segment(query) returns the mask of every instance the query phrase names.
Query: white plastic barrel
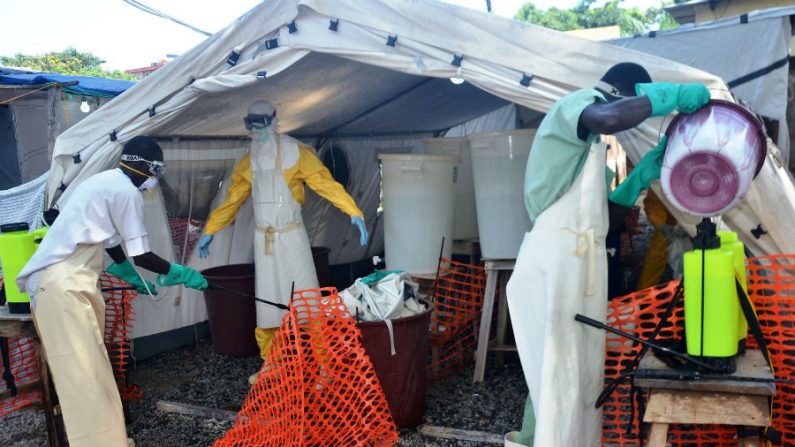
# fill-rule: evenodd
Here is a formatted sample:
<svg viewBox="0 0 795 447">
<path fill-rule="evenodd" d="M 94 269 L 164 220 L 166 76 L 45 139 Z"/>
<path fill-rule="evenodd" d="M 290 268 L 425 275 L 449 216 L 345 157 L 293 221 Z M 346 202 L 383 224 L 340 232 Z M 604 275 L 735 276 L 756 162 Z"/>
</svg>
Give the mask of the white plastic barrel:
<svg viewBox="0 0 795 447">
<path fill-rule="evenodd" d="M 427 154 L 440 155 L 454 155 L 461 158 L 456 170 L 456 183 L 455 212 L 453 236 L 455 240 L 477 239 L 478 235 L 474 185 L 472 177 L 472 167 L 469 144 L 469 140 L 465 138 L 435 138 L 423 140 Z"/>
<path fill-rule="evenodd" d="M 531 224 L 524 202 L 523 194 L 526 165 L 536 129 L 522 129 L 509 131 L 475 134 L 469 136 L 471 151 L 480 243 L 482 255 L 486 259 L 516 259 L 525 233 L 530 230 Z"/>
<path fill-rule="evenodd" d="M 450 258 L 452 242 L 455 208 L 455 169 L 460 157 L 448 155 L 391 154 L 378 154 L 381 165 L 384 210 L 385 254 L 386 269 L 401 270 L 417 275 L 432 275 L 436 273 L 442 240 L 445 240 L 443 256 Z"/>
</svg>

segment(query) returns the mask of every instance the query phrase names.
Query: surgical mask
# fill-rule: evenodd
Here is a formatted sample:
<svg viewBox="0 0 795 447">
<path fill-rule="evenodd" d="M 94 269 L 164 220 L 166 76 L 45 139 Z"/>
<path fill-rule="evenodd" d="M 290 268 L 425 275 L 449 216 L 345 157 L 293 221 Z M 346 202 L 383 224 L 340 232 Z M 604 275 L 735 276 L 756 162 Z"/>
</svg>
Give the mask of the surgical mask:
<svg viewBox="0 0 795 447">
<path fill-rule="evenodd" d="M 251 134 L 253 139 L 258 143 L 263 144 L 270 140 L 276 133 L 272 125 L 264 128 L 253 128 Z"/>
<path fill-rule="evenodd" d="M 145 191 L 152 190 L 158 184 L 158 180 L 157 178 L 153 176 L 154 177 L 149 177 L 137 188 L 141 191 Z"/>
</svg>

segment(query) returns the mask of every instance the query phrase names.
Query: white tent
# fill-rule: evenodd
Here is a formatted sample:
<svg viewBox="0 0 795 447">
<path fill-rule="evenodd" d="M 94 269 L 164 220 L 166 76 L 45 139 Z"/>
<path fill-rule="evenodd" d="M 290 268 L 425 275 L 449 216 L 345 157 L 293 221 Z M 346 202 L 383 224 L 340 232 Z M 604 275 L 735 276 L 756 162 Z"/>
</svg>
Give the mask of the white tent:
<svg viewBox="0 0 795 447">
<path fill-rule="evenodd" d="M 142 133 L 162 140 L 170 170 L 160 197 L 148 205 L 147 223 L 156 252 L 197 268 L 252 260 L 253 225 L 250 210 L 238 216 L 236 223 L 216 236 L 211 258 L 203 260 L 190 251 L 189 239 L 199 236 L 201 215 L 219 202 L 227 182 L 216 195 L 219 182 L 245 150 L 243 118 L 247 106 L 254 98 L 268 98 L 279 107 L 280 130 L 324 148 L 335 142 L 346 148 L 351 165 L 349 190 L 362 208 L 374 240 L 366 250 L 358 247 L 348 221 L 332 208 L 326 212 L 320 202 L 305 205 L 305 220 L 314 244 L 332 247 L 332 262 L 348 262 L 381 252 L 383 245 L 378 213 L 379 181 L 377 151 L 420 151 L 420 138 L 439 134 L 450 128 L 497 110 L 489 119 L 504 113 L 500 108 L 511 103 L 543 112 L 568 91 L 592 86 L 610 65 L 629 60 L 644 65 L 656 81 L 703 82 L 720 98 L 730 97 L 724 81 L 715 76 L 665 59 L 438 2 L 410 0 L 273 0 L 259 5 L 222 30 L 115 99 L 58 138 L 47 190 L 47 204 L 68 201 L 74 185 L 96 172 L 115 166 L 123 143 Z M 787 229 L 795 217 L 795 192 L 788 177 L 770 157 L 747 199 L 724 218 L 755 253 L 795 252 L 795 243 Z M 136 338 L 186 326 L 207 318 L 198 292 L 171 288 L 156 301 L 136 299 Z M 620 137 L 633 162 L 656 143 L 664 122 L 654 120 Z M 166 229 L 182 218 L 185 231 L 175 236 Z M 760 224 L 768 231 L 757 239 L 749 232 Z M 447 78 L 461 76 L 467 83 L 454 86 Z"/>
<path fill-rule="evenodd" d="M 747 14 L 709 22 L 685 25 L 674 29 L 647 33 L 643 35 L 613 40 L 608 43 L 657 55 L 704 70 L 719 76 L 726 81 L 734 94 L 751 105 L 757 113 L 778 121 L 780 127 L 777 142 L 785 166 L 789 166 L 790 146 L 786 112 L 788 99 L 789 69 L 789 54 L 792 32 L 790 19 L 795 13 L 795 7 L 790 6 L 756 11 Z"/>
</svg>

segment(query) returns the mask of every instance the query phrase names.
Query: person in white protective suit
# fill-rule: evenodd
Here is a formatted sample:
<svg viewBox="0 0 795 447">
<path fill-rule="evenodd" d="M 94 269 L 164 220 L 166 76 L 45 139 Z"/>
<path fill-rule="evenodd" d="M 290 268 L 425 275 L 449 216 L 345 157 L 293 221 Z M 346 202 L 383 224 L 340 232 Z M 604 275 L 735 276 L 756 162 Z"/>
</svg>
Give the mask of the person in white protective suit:
<svg viewBox="0 0 795 447">
<path fill-rule="evenodd" d="M 233 221 L 243 203 L 252 195 L 256 227 L 255 242 L 256 295 L 264 299 L 289 305 L 293 282 L 296 291 L 319 287 L 307 233 L 304 227 L 301 212 L 306 185 L 352 218 L 351 222 L 359 231 L 361 247 L 367 245 L 368 235 L 362 213 L 344 187 L 336 181 L 311 148 L 288 136 L 277 133 L 276 109 L 269 101 L 257 100 L 250 105 L 244 123 L 251 136 L 250 151 L 235 165 L 226 199 L 212 213 L 205 226 L 205 234 L 199 241 L 200 257 L 207 257 L 214 234 Z M 255 335 L 262 359 L 267 360 L 283 316 L 284 311 L 264 303 L 256 302 L 257 324 Z"/>
<path fill-rule="evenodd" d="M 17 279 L 18 287 L 29 294 L 33 319 L 44 349 L 61 407 L 70 447 L 120 447 L 134 444 L 127 436 L 121 401 L 104 341 L 105 317 L 105 303 L 97 280 L 103 269 L 103 247 L 114 262 L 106 271 L 134 285 L 140 293 L 157 294 L 155 286 L 141 277 L 126 256 L 132 257 L 136 265 L 158 274 L 158 283 L 163 286 L 180 284 L 200 290 L 207 287 L 207 280 L 198 271 L 165 260 L 150 251 L 148 237 L 143 218 L 144 201 L 142 193 L 154 187 L 165 168 L 162 151 L 156 142 L 145 136 L 136 136 L 123 146 L 120 167 L 95 174 L 78 185 L 43 239 L 38 249 L 23 268 Z M 120 244 L 124 244 L 126 255 Z"/>
<path fill-rule="evenodd" d="M 609 69 L 594 88 L 575 91 L 561 98 L 548 112 L 538 128 L 527 163 L 524 193 L 526 207 L 534 226 L 525 236 L 506 290 L 518 350 L 529 391 L 522 429 L 514 439 L 521 445 L 588 447 L 601 445 L 601 412 L 594 404 L 603 385 L 605 334 L 575 321 L 574 315 L 580 313 L 603 322 L 607 307 L 607 261 L 604 241 L 609 227 L 619 226 L 642 190 L 648 188 L 650 180 L 659 179 L 666 140 L 647 153 L 623 183 L 607 197 L 611 178 L 606 168 L 606 145 L 599 141 L 600 134 L 612 134 L 632 128 L 651 116 L 663 116 L 675 111 L 691 114 L 708 102 L 710 94 L 703 84 L 652 83 L 646 69 L 634 63 L 620 63 Z"/>
</svg>

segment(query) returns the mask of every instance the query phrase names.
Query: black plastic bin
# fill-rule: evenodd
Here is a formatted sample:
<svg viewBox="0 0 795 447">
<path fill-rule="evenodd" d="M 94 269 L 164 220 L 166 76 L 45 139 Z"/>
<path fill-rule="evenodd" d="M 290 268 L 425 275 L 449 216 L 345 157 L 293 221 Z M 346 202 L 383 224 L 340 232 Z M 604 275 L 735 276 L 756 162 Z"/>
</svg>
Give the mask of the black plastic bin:
<svg viewBox="0 0 795 447">
<path fill-rule="evenodd" d="M 428 302 L 424 302 L 427 311 L 417 315 L 392 320 L 396 354 L 392 357 L 389 331 L 384 321 L 358 322 L 362 335 L 362 342 L 367 353 L 370 358 L 385 394 L 394 420 L 398 427 L 414 427 L 422 421 L 425 408 L 425 399 L 427 387 L 427 371 L 429 346 L 428 335 L 432 307 Z"/>
<path fill-rule="evenodd" d="M 209 289 L 204 289 L 204 297 L 207 310 L 213 347 L 216 353 L 233 357 L 247 357 L 260 354 L 255 340 L 256 314 L 255 301 L 222 291 Z M 209 282 L 231 290 L 250 295 L 255 295 L 255 273 L 254 264 L 233 264 L 206 269 L 201 272 Z"/>
</svg>

